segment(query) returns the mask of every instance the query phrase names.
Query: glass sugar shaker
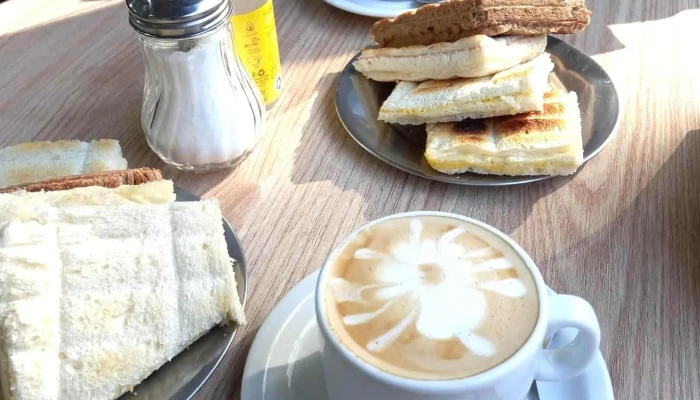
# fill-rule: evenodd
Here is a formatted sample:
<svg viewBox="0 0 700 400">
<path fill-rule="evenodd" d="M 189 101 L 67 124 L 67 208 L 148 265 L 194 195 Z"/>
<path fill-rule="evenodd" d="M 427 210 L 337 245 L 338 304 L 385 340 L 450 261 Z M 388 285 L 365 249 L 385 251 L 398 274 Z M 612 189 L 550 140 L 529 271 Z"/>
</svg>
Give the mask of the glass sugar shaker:
<svg viewBox="0 0 700 400">
<path fill-rule="evenodd" d="M 131 27 L 137 32 L 145 65 L 145 78 L 141 122 L 149 146 L 165 162 L 183 170 L 202 171 L 225 169 L 238 163 L 253 149 L 263 129 L 265 108 L 260 91 L 248 73 L 235 51 L 230 20 L 231 8 L 229 0 L 126 0 Z"/>
</svg>

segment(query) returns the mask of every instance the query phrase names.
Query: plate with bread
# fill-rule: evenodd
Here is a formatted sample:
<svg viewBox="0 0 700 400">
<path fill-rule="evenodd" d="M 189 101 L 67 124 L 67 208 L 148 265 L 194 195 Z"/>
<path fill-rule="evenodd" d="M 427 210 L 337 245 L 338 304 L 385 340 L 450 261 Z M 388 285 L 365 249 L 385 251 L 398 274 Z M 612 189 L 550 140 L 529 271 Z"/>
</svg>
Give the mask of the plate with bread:
<svg viewBox="0 0 700 400">
<path fill-rule="evenodd" d="M 159 170 L 151 168 L 129 169 L 116 140 L 99 140 L 88 143 L 75 141 L 25 143 L 0 150 L 0 386 L 4 400 L 51 398 L 118 399 L 190 399 L 217 368 L 230 346 L 237 329 L 246 322 L 243 307 L 246 294 L 245 258 L 239 240 L 221 212 L 216 199 L 200 199 L 163 178 Z"/>
<path fill-rule="evenodd" d="M 348 63 L 338 78 L 335 97 L 337 113 L 346 130 L 363 148 L 388 164 L 417 176 L 449 183 L 479 186 L 513 185 L 574 174 L 613 139 L 619 119 L 619 99 L 613 83 L 605 70 L 590 57 L 551 34 L 571 34 L 583 30 L 589 23 L 590 14 L 582 0 L 546 0 L 550 7 L 534 7 L 529 0 L 510 0 L 486 13 L 484 6 L 498 1 L 449 0 L 442 3 L 423 6 L 417 10 L 375 23 L 371 31 L 376 44 L 361 51 Z"/>
</svg>

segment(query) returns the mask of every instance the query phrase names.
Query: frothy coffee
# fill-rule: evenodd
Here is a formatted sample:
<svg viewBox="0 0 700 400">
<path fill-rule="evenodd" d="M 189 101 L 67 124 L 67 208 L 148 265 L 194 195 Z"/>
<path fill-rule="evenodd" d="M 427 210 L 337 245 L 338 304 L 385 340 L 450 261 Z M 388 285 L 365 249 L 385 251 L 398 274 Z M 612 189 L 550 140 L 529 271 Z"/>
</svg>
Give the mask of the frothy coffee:
<svg viewBox="0 0 700 400">
<path fill-rule="evenodd" d="M 432 380 L 457 379 L 474 375 L 499 365 L 515 353 L 532 333 L 538 318 L 539 306 L 535 283 L 524 263 L 507 244 L 490 232 L 463 221 L 446 217 L 422 216 L 390 219 L 376 224 L 361 232 L 344 247 L 333 261 L 325 300 L 330 327 L 345 346 L 365 361 L 391 374 L 413 379 Z"/>
</svg>

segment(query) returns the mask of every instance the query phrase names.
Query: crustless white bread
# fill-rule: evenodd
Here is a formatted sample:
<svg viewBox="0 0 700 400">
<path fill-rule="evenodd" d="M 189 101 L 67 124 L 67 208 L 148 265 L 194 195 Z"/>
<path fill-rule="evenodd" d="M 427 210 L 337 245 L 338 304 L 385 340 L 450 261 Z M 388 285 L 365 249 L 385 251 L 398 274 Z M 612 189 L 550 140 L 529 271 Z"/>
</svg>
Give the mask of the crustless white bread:
<svg viewBox="0 0 700 400">
<path fill-rule="evenodd" d="M 44 142 L 34 142 L 24 143 L 0 149 L 0 188 L 34 182 L 42 181 L 47 179 L 71 175 L 89 174 L 106 171 L 127 169 L 127 161 L 122 156 L 122 152 L 117 140 L 94 140 L 90 142 L 72 141 Z"/>
<path fill-rule="evenodd" d="M 216 200 L 173 203 L 172 182 L 159 180 L 136 186 L 123 185 L 116 188 L 88 187 L 52 192 L 16 192 L 0 195 L 0 367 L 0 382 L 5 400 L 64 399 L 114 399 L 133 387 L 216 325 L 234 321 L 246 323 L 223 233 L 222 216 Z"/>
</svg>

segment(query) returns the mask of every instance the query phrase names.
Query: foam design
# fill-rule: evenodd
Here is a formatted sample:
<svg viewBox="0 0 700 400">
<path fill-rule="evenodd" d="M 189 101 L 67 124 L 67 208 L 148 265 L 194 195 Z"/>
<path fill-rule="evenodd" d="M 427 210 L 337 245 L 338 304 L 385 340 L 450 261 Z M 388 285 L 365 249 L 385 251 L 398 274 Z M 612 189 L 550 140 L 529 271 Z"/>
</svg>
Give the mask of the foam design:
<svg viewBox="0 0 700 400">
<path fill-rule="evenodd" d="M 355 251 L 354 258 L 358 260 L 375 261 L 374 284 L 360 285 L 337 277 L 330 280 L 330 287 L 336 300 L 340 303 L 350 302 L 368 304 L 367 293 L 372 290 L 372 301 L 380 301 L 381 305 L 375 311 L 345 315 L 342 319 L 346 326 L 362 325 L 379 318 L 406 296 L 412 301 L 401 303 L 415 305 L 413 309 L 407 309 L 398 322 L 388 325 L 385 332 L 365 344 L 367 350 L 374 353 L 381 352 L 396 342 L 405 331 L 414 324 L 417 332 L 429 340 L 445 340 L 458 339 L 469 351 L 478 356 L 489 357 L 495 354 L 498 350 L 492 341 L 474 333 L 487 317 L 489 306 L 485 291 L 512 298 L 520 298 L 526 295 L 527 289 L 523 281 L 514 276 L 503 279 L 484 278 L 476 275 L 483 272 L 512 269 L 513 265 L 505 258 L 497 254 L 493 248 L 466 249 L 454 240 L 466 233 L 465 227 L 457 227 L 448 231 L 435 240 L 421 238 L 423 226 L 419 218 L 410 221 L 410 234 L 408 240 L 397 242 L 387 253 L 368 248 L 361 248 Z"/>
</svg>

